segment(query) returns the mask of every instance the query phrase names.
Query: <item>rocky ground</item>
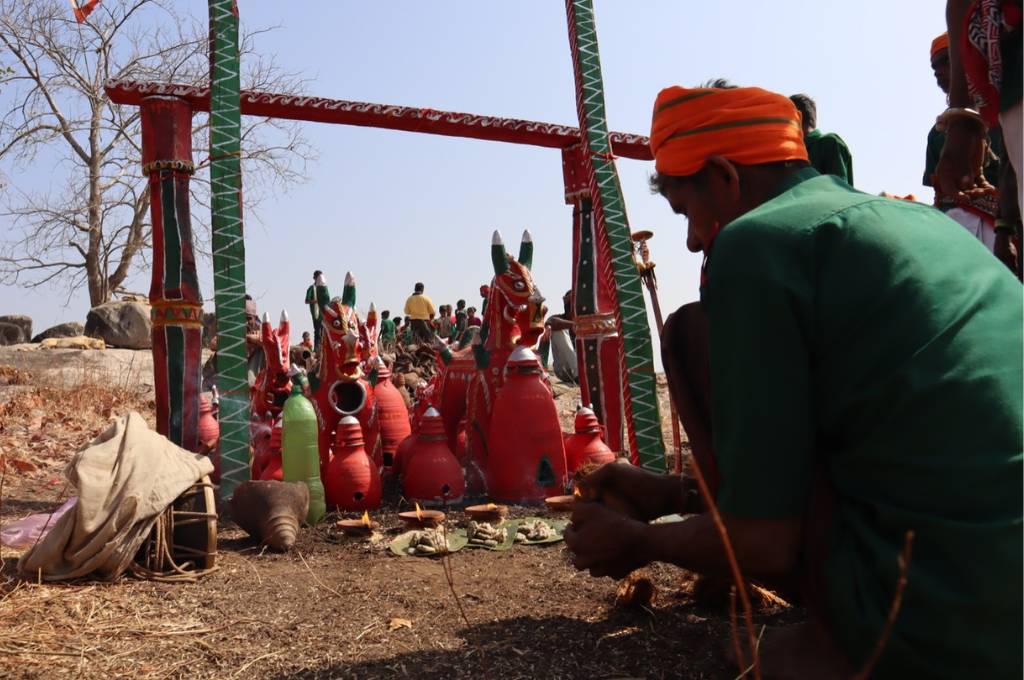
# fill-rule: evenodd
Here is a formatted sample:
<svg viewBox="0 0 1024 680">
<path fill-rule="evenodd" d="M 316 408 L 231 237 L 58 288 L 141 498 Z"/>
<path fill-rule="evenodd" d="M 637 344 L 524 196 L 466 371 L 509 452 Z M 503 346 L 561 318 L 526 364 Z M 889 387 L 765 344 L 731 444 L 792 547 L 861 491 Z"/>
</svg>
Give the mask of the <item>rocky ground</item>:
<svg viewBox="0 0 1024 680">
<path fill-rule="evenodd" d="M 82 385 L 121 386 L 136 385 L 141 390 L 153 388 L 153 361 L 151 351 L 109 348 L 101 350 L 63 349 L 44 349 L 38 344 L 27 343 L 10 346 L 0 346 L 0 365 L 8 365 L 32 373 L 31 385 L 71 389 Z"/>
<path fill-rule="evenodd" d="M 272 678 L 285 677 L 629 678 L 732 678 L 738 674 L 722 653 L 731 643 L 729 616 L 721 605 L 701 605 L 694 598 L 689 573 L 659 564 L 650 573 L 659 593 L 649 607 L 631 608 L 615 605 L 616 583 L 575 572 L 561 544 L 513 548 L 506 552 L 463 550 L 446 561 L 394 556 L 385 547 L 398 528 L 393 504 L 371 514 L 384 528 L 375 540 L 346 539 L 333 533 L 328 522 L 302 532 L 296 551 L 281 555 L 263 551 L 228 519 L 219 523 L 219 570 L 195 583 L 164 584 L 127 578 L 115 583 L 38 584 L 15 576 L 17 551 L 0 547 L 0 677 Z M 17 346 L 0 349 L 0 455 L 5 463 L 0 484 L 0 522 L 55 508 L 69 492 L 60 473 L 72 452 L 104 428 L 109 418 L 132 408 L 152 420 L 152 359 L 146 350 L 42 350 Z M 570 423 L 578 394 L 562 385 L 558 401 L 563 423 Z M 774 604 L 759 613 L 758 622 L 790 618 L 799 613 Z"/>
</svg>

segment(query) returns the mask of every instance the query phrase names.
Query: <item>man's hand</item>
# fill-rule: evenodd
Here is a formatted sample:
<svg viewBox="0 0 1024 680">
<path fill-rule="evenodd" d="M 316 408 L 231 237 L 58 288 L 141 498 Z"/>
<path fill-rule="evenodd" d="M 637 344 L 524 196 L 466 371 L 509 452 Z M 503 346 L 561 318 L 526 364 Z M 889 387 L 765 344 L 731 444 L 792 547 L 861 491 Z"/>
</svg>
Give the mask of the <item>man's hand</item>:
<svg viewBox="0 0 1024 680">
<path fill-rule="evenodd" d="M 575 330 L 575 322 L 558 315 L 548 317 L 544 326 L 554 331 L 569 330 Z"/>
<path fill-rule="evenodd" d="M 592 576 L 607 576 L 617 579 L 623 578 L 631 572 L 649 563 L 647 533 L 648 525 L 628 518 L 598 503 L 588 502 L 577 502 L 574 506 L 571 525 L 566 529 L 564 536 L 567 545 L 574 555 L 573 562 L 576 569 L 587 569 Z"/>
<path fill-rule="evenodd" d="M 962 194 L 975 195 L 979 193 L 994 193 L 995 189 L 986 179 L 983 172 L 987 150 L 987 140 L 985 130 L 979 121 L 965 117 L 958 117 L 948 121 L 945 128 L 946 140 L 933 178 L 933 182 L 938 196 L 955 197 Z"/>
<path fill-rule="evenodd" d="M 629 464 L 607 463 L 579 481 L 577 486 L 583 501 L 598 502 L 616 512 L 637 519 L 648 521 L 664 515 L 682 511 L 684 503 L 683 485 L 679 477 L 650 472 Z"/>
</svg>

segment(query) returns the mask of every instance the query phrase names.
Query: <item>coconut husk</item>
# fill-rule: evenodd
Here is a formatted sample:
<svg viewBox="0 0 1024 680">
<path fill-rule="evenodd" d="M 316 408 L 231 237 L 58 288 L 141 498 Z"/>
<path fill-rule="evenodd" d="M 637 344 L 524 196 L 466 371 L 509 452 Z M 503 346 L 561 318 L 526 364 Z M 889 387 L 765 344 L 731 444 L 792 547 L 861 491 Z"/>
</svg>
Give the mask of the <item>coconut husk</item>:
<svg viewBox="0 0 1024 680">
<path fill-rule="evenodd" d="M 231 499 L 231 513 L 236 522 L 255 539 L 274 550 L 283 552 L 292 549 L 297 539 L 300 524 L 307 515 L 309 502 L 309 491 L 307 486 L 301 482 L 257 481 L 246 481 L 237 487 Z"/>
</svg>

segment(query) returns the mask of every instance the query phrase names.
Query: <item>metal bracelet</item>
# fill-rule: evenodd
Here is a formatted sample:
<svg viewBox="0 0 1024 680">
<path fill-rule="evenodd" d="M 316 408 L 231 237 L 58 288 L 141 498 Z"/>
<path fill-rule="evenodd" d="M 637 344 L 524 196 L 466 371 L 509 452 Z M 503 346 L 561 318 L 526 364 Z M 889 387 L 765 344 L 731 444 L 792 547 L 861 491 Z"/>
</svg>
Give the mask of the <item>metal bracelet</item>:
<svg viewBox="0 0 1024 680">
<path fill-rule="evenodd" d="M 988 126 L 978 111 L 968 108 L 954 107 L 950 107 L 937 117 L 936 122 L 936 128 L 941 131 L 945 131 L 949 123 L 955 119 L 967 119 L 977 123 L 983 131 L 988 131 Z"/>
</svg>

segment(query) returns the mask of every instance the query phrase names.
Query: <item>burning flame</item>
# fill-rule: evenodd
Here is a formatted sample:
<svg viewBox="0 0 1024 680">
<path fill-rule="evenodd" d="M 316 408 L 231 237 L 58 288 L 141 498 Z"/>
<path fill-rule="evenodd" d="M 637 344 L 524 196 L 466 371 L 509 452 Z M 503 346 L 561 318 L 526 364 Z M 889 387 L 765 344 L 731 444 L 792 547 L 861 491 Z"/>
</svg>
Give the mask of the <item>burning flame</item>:
<svg viewBox="0 0 1024 680">
<path fill-rule="evenodd" d="M 489 503 L 484 507 L 488 510 L 496 510 L 498 506 L 493 503 Z"/>
<path fill-rule="evenodd" d="M 418 503 L 419 502 L 415 503 L 415 508 L 416 516 L 418 521 L 422 521 L 423 517 L 421 509 Z"/>
<path fill-rule="evenodd" d="M 364 512 L 361 519 L 362 523 L 366 526 L 369 527 L 371 526 L 370 517 L 369 519 L 368 511 L 364 510 Z"/>
<path fill-rule="evenodd" d="M 582 495 L 578 487 L 574 487 L 573 492 L 573 496 L 576 497 L 581 497 Z"/>
</svg>

